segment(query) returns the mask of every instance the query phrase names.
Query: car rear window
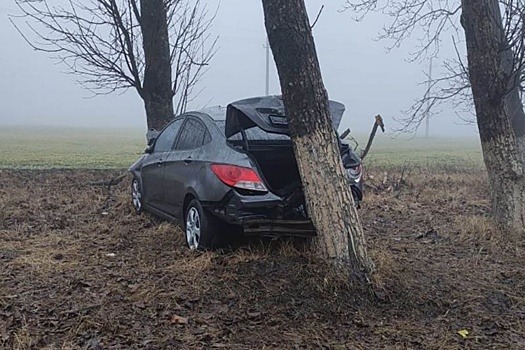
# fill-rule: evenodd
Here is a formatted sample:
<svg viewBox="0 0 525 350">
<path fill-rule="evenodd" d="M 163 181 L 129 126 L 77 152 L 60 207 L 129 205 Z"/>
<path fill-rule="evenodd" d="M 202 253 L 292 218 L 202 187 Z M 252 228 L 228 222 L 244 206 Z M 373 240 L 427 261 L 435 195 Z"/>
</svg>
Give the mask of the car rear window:
<svg viewBox="0 0 525 350">
<path fill-rule="evenodd" d="M 245 130 L 247 140 L 257 141 L 272 140 L 290 140 L 290 136 L 283 134 L 269 133 L 257 127 L 253 127 Z M 234 135 L 228 139 L 232 140 L 242 140 L 242 136 L 241 133 L 238 133 Z"/>
<path fill-rule="evenodd" d="M 290 136 L 283 134 L 270 133 L 265 131 L 258 127 L 255 126 L 245 130 L 246 136 L 249 141 L 256 141 L 279 140 L 290 140 Z M 242 141 L 242 135 L 240 132 L 231 136 L 228 140 L 233 141 Z M 223 134 L 225 133 L 225 122 L 216 122 L 216 123 Z"/>
</svg>

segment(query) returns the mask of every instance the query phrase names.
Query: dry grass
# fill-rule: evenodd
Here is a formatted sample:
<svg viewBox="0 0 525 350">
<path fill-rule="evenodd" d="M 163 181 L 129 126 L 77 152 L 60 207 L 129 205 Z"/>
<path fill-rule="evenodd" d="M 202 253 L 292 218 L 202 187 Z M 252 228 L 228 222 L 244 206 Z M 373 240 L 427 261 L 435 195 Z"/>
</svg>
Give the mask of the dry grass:
<svg viewBox="0 0 525 350">
<path fill-rule="evenodd" d="M 88 184 L 116 176 L 119 171 L 56 171 L 52 172 L 4 171 L 0 173 L 0 342 L 0 349 L 100 349 L 159 348 L 204 349 L 221 347 L 235 349 L 329 348 L 334 349 L 455 349 L 522 348 L 525 341 L 523 311 L 525 307 L 524 244 L 520 237 L 502 233 L 488 218 L 484 175 L 479 169 L 468 172 L 458 169 L 427 170 L 417 167 L 370 168 L 366 199 L 360 212 L 366 232 L 370 253 L 377 267 L 375 280 L 382 290 L 383 301 L 371 299 L 351 286 L 345 276 L 336 273 L 302 241 L 248 241 L 231 251 L 194 253 L 186 250 L 181 230 L 148 215 L 136 216 L 128 203 L 129 182 L 125 181 L 117 186 L 110 196 L 105 188 Z M 465 340 L 456 332 L 467 328 L 471 334 Z"/>
</svg>

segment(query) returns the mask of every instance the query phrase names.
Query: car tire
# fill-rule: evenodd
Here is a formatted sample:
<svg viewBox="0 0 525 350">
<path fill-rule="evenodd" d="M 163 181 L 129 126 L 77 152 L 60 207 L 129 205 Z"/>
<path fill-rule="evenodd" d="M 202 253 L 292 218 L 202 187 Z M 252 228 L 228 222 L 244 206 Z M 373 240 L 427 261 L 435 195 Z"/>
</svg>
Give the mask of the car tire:
<svg viewBox="0 0 525 350">
<path fill-rule="evenodd" d="M 131 199 L 134 210 L 137 214 L 140 214 L 143 210 L 143 195 L 141 185 L 140 186 L 140 181 L 135 177 L 134 176 L 131 185 Z"/>
<path fill-rule="evenodd" d="M 191 200 L 186 209 L 184 218 L 184 231 L 187 245 L 192 250 L 199 250 L 212 249 L 217 246 L 218 234 L 222 225 L 219 221 L 208 212 L 204 211 L 199 201 L 195 199 Z"/>
</svg>

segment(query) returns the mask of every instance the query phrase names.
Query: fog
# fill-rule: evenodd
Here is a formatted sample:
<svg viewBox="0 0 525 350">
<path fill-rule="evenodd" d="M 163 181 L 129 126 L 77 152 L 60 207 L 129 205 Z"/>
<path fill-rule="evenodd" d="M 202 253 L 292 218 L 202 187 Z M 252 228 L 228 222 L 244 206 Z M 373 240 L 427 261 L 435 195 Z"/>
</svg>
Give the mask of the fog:
<svg viewBox="0 0 525 350">
<path fill-rule="evenodd" d="M 402 111 L 408 108 L 414 100 L 422 95 L 425 87 L 419 84 L 424 81 L 427 64 L 407 63 L 408 52 L 414 49 L 417 42 L 415 38 L 400 49 L 388 53 L 385 49 L 387 42 L 375 40 L 385 18 L 379 15 L 370 15 L 362 22 L 356 23 L 349 12 L 339 13 L 343 0 L 330 1 L 306 0 L 310 16 L 314 18 L 322 4 L 326 6 L 314 30 L 314 35 L 325 84 L 331 98 L 345 104 L 347 108 L 341 127 L 349 127 L 356 133 L 367 132 L 372 126 L 373 116 L 379 113 L 383 116 L 389 130 L 399 126 L 393 119 L 403 115 Z M 0 10 L 0 92 L 1 100 L 0 125 L 97 127 L 102 126 L 115 127 L 119 126 L 145 128 L 145 116 L 142 102 L 135 91 L 96 97 L 75 82 L 75 77 L 64 72 L 66 68 L 47 54 L 34 51 L 17 32 L 8 19 L 8 14 L 17 14 L 16 6 L 3 0 Z M 225 105 L 232 101 L 248 97 L 265 95 L 265 35 L 262 8 L 260 0 L 222 0 L 211 33 L 218 36 L 218 50 L 200 84 L 202 91 L 192 103 L 190 110 L 215 105 Z M 476 136 L 476 127 L 463 125 L 452 108 L 444 108 L 431 121 L 431 136 Z M 280 88 L 272 59 L 271 84 L 270 94 L 280 94 Z M 442 54 L 454 55 L 452 48 L 445 40 Z M 217 2 L 208 0 L 211 9 L 217 7 Z"/>
</svg>

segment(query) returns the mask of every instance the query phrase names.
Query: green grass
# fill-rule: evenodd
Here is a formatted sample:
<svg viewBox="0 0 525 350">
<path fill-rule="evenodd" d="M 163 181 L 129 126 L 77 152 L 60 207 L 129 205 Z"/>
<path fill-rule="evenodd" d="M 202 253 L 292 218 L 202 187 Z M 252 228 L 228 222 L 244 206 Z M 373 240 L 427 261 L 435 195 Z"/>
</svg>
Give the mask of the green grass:
<svg viewBox="0 0 525 350">
<path fill-rule="evenodd" d="M 0 127 L 0 168 L 31 168 L 38 169 L 61 168 L 127 168 L 139 157 L 145 146 L 144 129 L 116 129 L 29 127 Z M 481 166 L 482 158 L 478 140 L 472 137 L 464 139 L 457 138 L 445 139 L 419 139 L 393 138 L 379 133 L 366 161 L 367 166 L 379 165 L 398 166 L 408 165 L 427 166 L 442 165 L 464 167 Z M 361 142 L 359 148 L 364 147 L 366 136 L 356 138 Z"/>
<path fill-rule="evenodd" d="M 420 138 L 408 139 L 406 135 L 393 138 L 387 135 L 378 134 L 366 160 L 367 165 L 396 166 L 412 165 L 424 167 L 444 166 L 451 167 L 464 168 L 481 167 L 483 163 L 481 148 L 478 139 L 474 137 L 456 138 Z M 364 148 L 366 142 L 362 142 L 357 149 Z M 359 142 L 367 137 L 358 137 Z"/>
<path fill-rule="evenodd" d="M 0 127 L 0 168 L 33 168 L 37 169 L 60 168 L 127 168 L 139 157 L 145 146 L 144 131 L 139 129 L 105 129 L 83 128 L 55 128 L 45 127 L 41 128 L 31 127 Z"/>
</svg>

